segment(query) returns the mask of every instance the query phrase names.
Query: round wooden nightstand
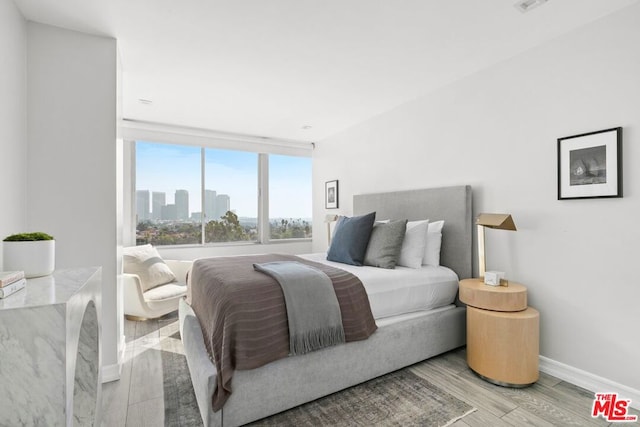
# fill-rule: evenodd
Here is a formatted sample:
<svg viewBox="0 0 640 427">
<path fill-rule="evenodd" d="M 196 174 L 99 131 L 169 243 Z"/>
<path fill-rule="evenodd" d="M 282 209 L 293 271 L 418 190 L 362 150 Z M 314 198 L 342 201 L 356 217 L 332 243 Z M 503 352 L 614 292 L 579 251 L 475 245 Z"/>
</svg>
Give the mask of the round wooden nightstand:
<svg viewBox="0 0 640 427">
<path fill-rule="evenodd" d="M 470 368 L 483 379 L 498 385 L 514 387 L 523 387 L 533 384 L 538 380 L 539 334 L 539 314 L 537 310 L 527 306 L 527 288 L 519 283 L 509 282 L 509 286 L 493 286 L 485 285 L 482 279 L 474 278 L 460 281 L 460 300 L 467 305 L 467 361 Z"/>
</svg>

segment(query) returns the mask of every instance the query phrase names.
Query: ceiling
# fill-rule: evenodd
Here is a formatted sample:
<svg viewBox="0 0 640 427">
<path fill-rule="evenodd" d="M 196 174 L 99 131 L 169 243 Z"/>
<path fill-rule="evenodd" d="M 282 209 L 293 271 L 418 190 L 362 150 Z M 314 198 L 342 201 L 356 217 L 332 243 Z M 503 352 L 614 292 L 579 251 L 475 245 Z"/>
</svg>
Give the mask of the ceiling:
<svg viewBox="0 0 640 427">
<path fill-rule="evenodd" d="M 543 43 L 638 1 L 634 0 L 552 0 L 524 14 L 514 7 L 514 0 L 114 0 L 14 0 L 26 19 L 89 33 L 117 38 L 123 70 L 123 113 L 128 119 L 252 135 L 304 141 L 319 141 L 340 131 Z"/>
</svg>

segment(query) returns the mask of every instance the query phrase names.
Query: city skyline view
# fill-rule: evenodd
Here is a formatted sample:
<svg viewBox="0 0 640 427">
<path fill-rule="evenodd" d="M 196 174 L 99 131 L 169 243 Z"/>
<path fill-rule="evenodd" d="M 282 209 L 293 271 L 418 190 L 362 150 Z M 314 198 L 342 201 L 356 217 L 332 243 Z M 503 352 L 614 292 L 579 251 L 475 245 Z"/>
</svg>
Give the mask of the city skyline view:
<svg viewBox="0 0 640 427">
<path fill-rule="evenodd" d="M 136 190 L 136 210 L 138 217 L 138 221 L 149 220 L 183 220 L 200 221 L 201 217 L 202 211 L 194 211 L 189 208 L 190 204 L 190 195 L 185 189 L 176 189 L 174 197 L 174 203 L 166 203 L 166 193 L 153 191 L 145 190 Z M 216 191 L 207 189 L 205 192 L 205 208 L 204 212 L 208 220 L 215 219 L 220 219 L 227 211 L 232 210 L 230 207 L 230 197 L 225 194 L 217 194 Z"/>
<path fill-rule="evenodd" d="M 229 196 L 209 189 L 204 191 L 204 212 L 194 212 L 189 209 L 189 193 L 182 189 L 176 189 L 174 196 L 175 204 L 166 204 L 166 193 L 147 190 L 136 190 L 136 244 L 170 245 L 193 244 L 240 241 L 257 241 L 259 237 L 258 217 L 240 217 L 230 209 L 231 200 Z M 268 226 L 269 240 L 285 239 L 312 238 L 311 218 L 280 218 L 270 217 Z"/>
<path fill-rule="evenodd" d="M 188 218 L 194 213 L 202 212 L 201 189 L 202 182 L 201 171 L 201 148 L 188 146 L 137 141 L 136 146 L 136 191 L 150 191 L 149 210 L 151 216 L 152 209 L 152 193 L 165 193 L 165 205 L 176 205 L 175 196 L 177 190 L 186 190 L 188 194 Z M 227 195 L 230 199 L 229 209 L 240 217 L 257 218 L 258 196 L 258 153 L 204 148 L 205 190 L 216 191 L 216 195 Z M 311 158 L 279 155 L 269 155 L 269 218 L 312 218 L 311 191 Z"/>
</svg>

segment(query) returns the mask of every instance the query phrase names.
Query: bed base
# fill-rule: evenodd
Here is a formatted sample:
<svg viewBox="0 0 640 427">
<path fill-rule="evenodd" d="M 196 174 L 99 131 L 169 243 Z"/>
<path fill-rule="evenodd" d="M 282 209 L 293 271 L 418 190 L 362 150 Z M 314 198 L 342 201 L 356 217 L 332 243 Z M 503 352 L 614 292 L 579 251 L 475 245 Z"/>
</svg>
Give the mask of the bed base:
<svg viewBox="0 0 640 427">
<path fill-rule="evenodd" d="M 381 327 L 367 340 L 348 343 L 313 352 L 305 355 L 285 358 L 253 370 L 235 371 L 232 383 L 233 392 L 221 410 L 214 413 L 211 404 L 211 397 L 216 385 L 216 370 L 206 351 L 200 326 L 191 307 L 182 299 L 179 306 L 180 331 L 199 409 L 205 426 L 228 427 L 241 425 L 266 417 L 410 365 L 464 345 L 466 340 L 466 309 L 452 305 L 449 309 L 426 312 L 421 316 Z"/>
</svg>

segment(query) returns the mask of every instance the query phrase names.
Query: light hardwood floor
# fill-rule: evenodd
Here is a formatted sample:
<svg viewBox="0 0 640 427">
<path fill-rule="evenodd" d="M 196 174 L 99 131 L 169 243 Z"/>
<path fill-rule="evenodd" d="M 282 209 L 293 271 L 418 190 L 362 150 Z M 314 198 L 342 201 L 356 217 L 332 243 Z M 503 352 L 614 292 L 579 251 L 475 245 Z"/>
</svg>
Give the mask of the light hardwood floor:
<svg viewBox="0 0 640 427">
<path fill-rule="evenodd" d="M 477 377 L 466 365 L 464 349 L 458 349 L 413 366 L 414 371 L 442 389 L 475 407 L 477 411 L 454 423 L 452 427 L 501 426 L 600 426 L 612 425 L 600 418 L 594 420 L 590 415 L 593 393 L 548 375 L 541 373 L 539 381 L 533 386 L 522 389 L 513 389 L 493 385 Z M 177 314 L 171 314 L 160 319 L 143 322 L 124 321 L 127 346 L 121 380 L 103 384 L 103 426 L 155 427 L 164 425 L 164 408 L 162 363 L 159 351 L 148 351 L 160 349 L 161 341 L 179 331 Z M 624 423 L 625 426 L 636 425 L 640 423 Z M 640 415 L 640 411 L 633 410 L 633 414 Z"/>
</svg>

